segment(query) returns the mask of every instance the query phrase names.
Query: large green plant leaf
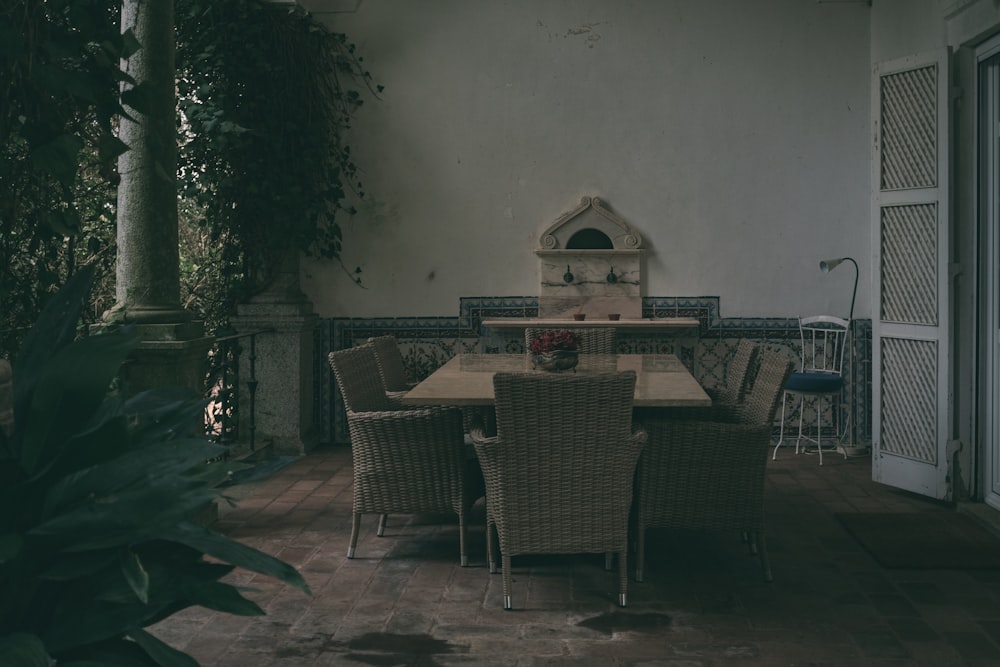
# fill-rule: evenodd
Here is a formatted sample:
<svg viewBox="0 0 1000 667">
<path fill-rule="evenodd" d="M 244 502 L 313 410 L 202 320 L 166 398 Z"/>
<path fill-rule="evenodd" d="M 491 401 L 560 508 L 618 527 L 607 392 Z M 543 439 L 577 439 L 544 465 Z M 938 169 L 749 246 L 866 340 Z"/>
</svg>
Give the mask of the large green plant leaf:
<svg viewBox="0 0 1000 667">
<path fill-rule="evenodd" d="M 58 457 L 73 434 L 85 429 L 104 398 L 123 361 L 139 341 L 136 334 L 114 333 L 82 339 L 55 352 L 47 363 L 40 370 L 23 430 L 19 428 L 21 466 L 30 476 L 42 462 Z M 20 367 L 15 367 L 15 376 L 19 380 L 22 375 Z"/>
<path fill-rule="evenodd" d="M 229 539 L 206 528 L 190 522 L 184 522 L 168 533 L 170 538 L 224 561 L 255 572 L 279 579 L 307 593 L 311 593 L 308 584 L 299 572 L 286 563 L 265 553 Z"/>
<path fill-rule="evenodd" d="M 128 634 L 156 663 L 162 667 L 198 667 L 198 663 L 188 655 L 171 647 L 147 632 L 137 629 Z"/>
<path fill-rule="evenodd" d="M 28 406 L 33 395 L 36 383 L 41 376 L 41 370 L 48 362 L 52 355 L 74 339 L 81 312 L 93 283 L 95 268 L 91 266 L 83 269 L 69 279 L 59 292 L 51 298 L 24 340 L 16 358 L 17 381 L 14 385 L 15 428 L 27 418 Z"/>
<path fill-rule="evenodd" d="M 256 603 L 243 596 L 238 589 L 231 585 L 217 582 L 213 582 L 200 587 L 191 592 L 191 603 L 213 610 L 236 615 L 247 616 L 265 615 L 265 612 Z"/>
<path fill-rule="evenodd" d="M 144 604 L 148 603 L 149 599 L 149 575 L 137 554 L 130 550 L 125 550 L 121 559 L 121 566 L 122 572 L 131 589 L 139 600 Z"/>
<path fill-rule="evenodd" d="M 14 633 L 0 638 L 0 665 L 7 667 L 50 667 L 53 663 L 43 643 L 37 636 L 25 633 Z"/>
<path fill-rule="evenodd" d="M 131 450 L 116 459 L 72 473 L 52 485 L 46 495 L 43 516 L 46 522 L 36 528 L 35 534 L 52 534 L 52 530 L 45 527 L 48 521 L 65 520 L 65 516 L 90 506 L 121 502 L 125 495 L 138 500 L 144 493 L 153 495 L 178 494 L 177 501 L 189 504 L 180 494 L 184 488 L 194 485 L 191 491 L 198 494 L 197 502 L 203 502 L 206 496 L 214 497 L 218 492 L 198 482 L 197 469 L 207 461 L 225 452 L 224 447 L 204 439 L 184 438 Z M 156 523 L 161 516 L 174 516 L 178 513 L 168 506 L 139 519 Z M 126 519 L 134 514 L 125 507 L 118 505 L 127 512 L 121 516 Z"/>
</svg>

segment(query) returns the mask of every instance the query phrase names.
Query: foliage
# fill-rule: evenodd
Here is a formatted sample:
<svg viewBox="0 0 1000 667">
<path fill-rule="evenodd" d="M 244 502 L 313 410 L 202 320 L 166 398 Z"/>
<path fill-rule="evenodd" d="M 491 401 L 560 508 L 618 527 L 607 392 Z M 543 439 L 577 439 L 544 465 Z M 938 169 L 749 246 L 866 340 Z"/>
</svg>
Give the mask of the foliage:
<svg viewBox="0 0 1000 667">
<path fill-rule="evenodd" d="M 361 86 L 376 92 L 368 72 L 344 35 L 327 31 L 301 8 L 258 0 L 177 0 L 178 92 L 183 136 L 179 151 L 181 192 L 205 213 L 198 221 L 224 250 L 219 260 L 228 272 L 242 272 L 251 290 L 266 286 L 288 251 L 302 251 L 331 260 L 340 258 L 341 234 L 336 215 L 353 210 L 344 208 L 347 191 L 352 188 L 360 198 L 364 194 L 349 148 L 342 140 L 355 111 L 362 105 Z"/>
<path fill-rule="evenodd" d="M 579 336 L 575 333 L 569 330 L 547 330 L 542 332 L 531 341 L 530 350 L 533 354 L 537 354 L 561 350 L 573 351 L 579 349 Z"/>
<path fill-rule="evenodd" d="M 122 111 L 118 84 L 125 79 L 118 62 L 138 48 L 130 32 L 122 35 L 118 26 L 119 0 L 5 0 L 0 6 L 0 68 L 4 73 L 0 121 L 0 355 L 10 355 L 48 298 L 80 264 L 100 264 L 106 276 L 113 266 L 113 209 L 116 160 L 125 147 L 114 135 L 114 121 Z M 128 102 L 141 108 L 141 88 Z"/>
<path fill-rule="evenodd" d="M 264 284 L 287 246 L 339 261 L 340 231 L 335 220 L 350 188 L 364 195 L 343 136 L 362 101 L 359 89 L 375 90 L 346 36 L 325 30 L 301 10 L 257 0 L 175 0 L 180 128 L 179 133 L 181 299 L 214 332 L 248 293 L 246 283 Z M 0 119 L 0 357 L 11 357 L 37 314 L 59 286 L 81 266 L 97 265 L 97 284 L 83 317 L 96 322 L 114 303 L 117 158 L 126 147 L 114 136 L 116 118 L 128 107 L 142 110 L 142 85 L 119 101 L 119 83 L 130 80 L 118 63 L 140 47 L 131 33 L 119 34 L 120 0 L 4 0 L 0 5 L 0 65 L 5 73 Z"/>
<path fill-rule="evenodd" d="M 274 577 L 308 592 L 308 585 L 290 565 L 191 522 L 191 517 L 217 497 L 216 486 L 226 478 L 225 467 L 206 463 L 223 448 L 190 434 L 204 404 L 180 391 L 155 390 L 127 398 L 107 390 L 137 338 L 126 330 L 73 340 L 80 312 L 95 271 L 91 267 L 78 273 L 51 301 L 24 342 L 14 373 L 14 429 L 9 436 L 0 430 L 0 664 L 11 667 L 57 664 L 64 666 L 190 667 L 195 660 L 161 641 L 145 628 L 191 605 L 244 616 L 264 613 L 235 586 L 220 581 L 237 566 Z"/>
</svg>

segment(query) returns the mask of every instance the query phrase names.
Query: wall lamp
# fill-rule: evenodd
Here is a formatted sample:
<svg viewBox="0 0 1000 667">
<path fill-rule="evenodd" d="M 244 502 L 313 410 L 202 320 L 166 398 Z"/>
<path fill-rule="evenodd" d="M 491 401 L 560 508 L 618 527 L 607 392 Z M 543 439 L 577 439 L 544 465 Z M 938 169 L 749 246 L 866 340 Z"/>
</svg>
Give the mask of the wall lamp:
<svg viewBox="0 0 1000 667">
<path fill-rule="evenodd" d="M 854 265 L 855 271 L 855 276 L 850 309 L 849 324 L 851 337 L 850 342 L 850 362 L 851 372 L 849 416 L 848 426 L 845 430 L 845 436 L 848 427 L 852 429 L 857 429 L 855 399 L 855 356 L 854 323 L 853 314 L 857 290 L 859 271 L 857 262 L 851 256 L 833 259 L 821 260 L 820 265 L 821 271 L 825 273 L 832 271 L 843 262 L 848 261 Z M 852 436 L 850 444 L 842 444 L 840 448 L 845 457 L 863 456 L 867 454 L 867 448 L 854 445 L 854 440 Z"/>
<path fill-rule="evenodd" d="M 859 271 L 858 263 L 852 257 L 843 257 L 841 258 L 822 260 L 820 263 L 820 268 L 822 272 L 826 273 L 831 271 L 845 261 L 849 261 L 854 265 L 855 271 L 855 276 L 850 309 L 849 321 L 853 323 L 853 314 L 857 290 Z"/>
</svg>

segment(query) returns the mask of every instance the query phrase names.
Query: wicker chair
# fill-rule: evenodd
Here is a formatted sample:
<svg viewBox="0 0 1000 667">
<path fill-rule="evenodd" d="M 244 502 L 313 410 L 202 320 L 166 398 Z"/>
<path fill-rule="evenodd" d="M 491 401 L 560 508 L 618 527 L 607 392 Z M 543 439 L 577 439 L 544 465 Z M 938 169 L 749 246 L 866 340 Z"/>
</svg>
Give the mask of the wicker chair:
<svg viewBox="0 0 1000 667">
<path fill-rule="evenodd" d="M 751 544 L 751 550 L 759 555 L 764 578 L 769 582 L 772 578 L 765 542 L 763 499 L 765 475 L 775 413 L 783 386 L 793 367 L 792 359 L 781 351 L 766 349 L 761 352 L 761 361 L 754 383 L 743 404 L 736 422 L 712 421 L 693 421 L 669 418 L 650 418 L 642 421 L 650 439 L 643 451 L 637 470 L 635 512 L 636 558 L 635 580 L 641 582 L 644 576 L 646 531 L 651 527 L 742 532 Z"/>
<path fill-rule="evenodd" d="M 591 328 L 580 328 L 572 329 L 580 336 L 580 344 L 579 353 L 584 354 L 615 354 L 617 350 L 617 330 L 613 327 L 593 327 Z M 525 328 L 525 350 L 529 352 L 532 341 L 546 329 L 534 328 Z"/>
<path fill-rule="evenodd" d="M 504 609 L 511 609 L 511 556 L 525 554 L 605 553 L 618 555 L 619 605 L 626 606 L 628 526 L 635 466 L 646 436 L 641 430 L 633 430 L 631 414 L 636 377 L 634 372 L 587 374 L 539 374 L 497 373 L 494 380 L 498 435 L 489 439 L 477 428 L 471 433 L 486 482 L 487 550 L 491 573 L 496 571 L 494 530 L 498 539 L 502 564 Z"/>
<path fill-rule="evenodd" d="M 463 441 L 462 411 L 452 408 L 405 408 L 384 392 L 373 347 L 366 345 L 329 353 L 329 361 L 345 403 L 352 451 L 354 483 L 353 496 L 353 525 L 347 557 L 354 558 L 362 513 L 380 513 L 378 536 L 384 535 L 386 514 L 452 512 L 458 515 L 461 565 L 468 565 L 466 546 L 466 515 L 478 495 L 475 476 L 478 470 L 469 448 Z"/>
<path fill-rule="evenodd" d="M 722 387 L 705 389 L 715 405 L 722 404 L 735 405 L 742 401 L 746 392 L 749 368 L 757 353 L 757 344 L 748 339 L 740 339 L 735 351 L 726 368 L 726 381 Z"/>
<path fill-rule="evenodd" d="M 406 392 L 416 384 L 407 379 L 404 362 L 396 338 L 390 335 L 368 338 L 367 342 L 372 345 L 375 353 L 379 374 L 382 379 L 386 391 L 393 392 Z"/>
</svg>

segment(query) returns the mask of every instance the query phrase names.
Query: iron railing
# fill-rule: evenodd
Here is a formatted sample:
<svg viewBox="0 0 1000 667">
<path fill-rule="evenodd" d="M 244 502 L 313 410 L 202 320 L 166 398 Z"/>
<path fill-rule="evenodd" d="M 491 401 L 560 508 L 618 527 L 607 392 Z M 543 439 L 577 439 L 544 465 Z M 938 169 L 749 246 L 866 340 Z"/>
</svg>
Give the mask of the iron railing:
<svg viewBox="0 0 1000 667">
<path fill-rule="evenodd" d="M 205 433 L 216 442 L 232 447 L 239 443 L 253 453 L 256 449 L 256 395 L 259 382 L 256 376 L 256 336 L 272 330 L 263 329 L 236 334 L 217 336 L 208 356 L 208 370 L 206 376 L 206 397 L 208 403 L 205 409 Z M 248 412 L 244 423 L 247 433 L 240 433 L 240 358 L 246 351 L 249 377 L 244 381 L 247 393 L 246 408 Z"/>
</svg>

